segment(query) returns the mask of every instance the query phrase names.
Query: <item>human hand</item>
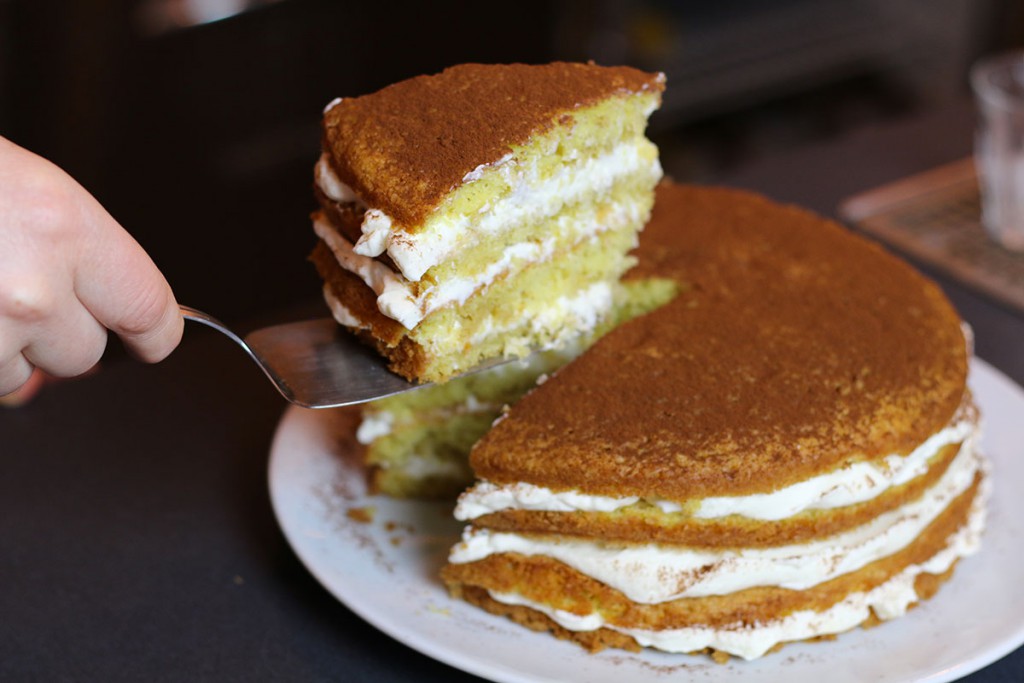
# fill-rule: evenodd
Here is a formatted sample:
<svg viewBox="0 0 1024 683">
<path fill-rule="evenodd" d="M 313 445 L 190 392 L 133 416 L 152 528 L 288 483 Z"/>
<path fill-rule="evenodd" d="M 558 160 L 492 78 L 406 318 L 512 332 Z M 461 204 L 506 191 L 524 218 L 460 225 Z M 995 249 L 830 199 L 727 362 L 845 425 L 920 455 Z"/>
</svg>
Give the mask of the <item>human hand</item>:
<svg viewBox="0 0 1024 683">
<path fill-rule="evenodd" d="M 131 353 L 143 361 L 156 362 L 166 357 L 180 341 L 184 323 L 169 285 L 141 247 L 83 187 L 56 166 L 0 137 L 0 396 L 11 393 L 29 381 L 35 368 L 57 377 L 78 376 L 93 367 L 103 354 L 109 329 L 118 335 Z"/>
</svg>

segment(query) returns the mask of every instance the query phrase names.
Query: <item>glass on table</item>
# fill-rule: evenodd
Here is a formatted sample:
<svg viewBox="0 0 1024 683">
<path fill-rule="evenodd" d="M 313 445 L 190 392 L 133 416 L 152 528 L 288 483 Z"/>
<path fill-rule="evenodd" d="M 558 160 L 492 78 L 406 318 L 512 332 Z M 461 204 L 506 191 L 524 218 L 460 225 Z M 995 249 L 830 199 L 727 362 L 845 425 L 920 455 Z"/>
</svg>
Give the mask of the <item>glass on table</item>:
<svg viewBox="0 0 1024 683">
<path fill-rule="evenodd" d="M 977 103 L 979 121 L 975 143 L 975 157 L 982 202 L 982 221 L 987 232 L 994 241 L 1006 248 L 1016 251 L 1024 251 L 1024 49 L 983 58 L 971 68 L 970 79 Z"/>
</svg>

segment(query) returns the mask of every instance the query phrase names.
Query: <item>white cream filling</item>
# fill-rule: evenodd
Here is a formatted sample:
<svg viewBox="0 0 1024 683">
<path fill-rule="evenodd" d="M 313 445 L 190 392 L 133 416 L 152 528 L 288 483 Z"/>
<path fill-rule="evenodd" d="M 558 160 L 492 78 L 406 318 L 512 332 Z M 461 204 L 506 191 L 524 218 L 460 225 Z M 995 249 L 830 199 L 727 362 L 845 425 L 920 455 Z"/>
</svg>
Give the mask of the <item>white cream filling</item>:
<svg viewBox="0 0 1024 683">
<path fill-rule="evenodd" d="M 571 344 L 582 332 L 592 330 L 611 310 L 614 298 L 612 287 L 608 282 L 597 282 L 570 296 L 563 296 L 556 299 L 543 309 L 535 313 L 529 323 L 531 334 L 545 336 L 550 340 L 537 347 L 530 347 L 528 338 L 508 338 L 500 354 L 506 356 L 523 356 L 534 352 L 561 349 Z M 494 323 L 493 318 L 489 318 L 480 324 L 479 331 L 469 340 L 472 346 L 495 336 L 508 334 L 519 328 L 521 320 L 511 325 L 501 326 Z"/>
<path fill-rule="evenodd" d="M 500 485 L 487 481 L 480 481 L 459 496 L 454 513 L 455 518 L 461 521 L 468 521 L 490 513 L 513 510 L 564 512 L 612 512 L 640 501 L 638 496 L 616 497 L 585 494 L 571 490 L 555 492 L 548 488 L 522 482 L 508 485 Z"/>
<path fill-rule="evenodd" d="M 357 194 L 338 177 L 330 165 L 326 155 L 322 154 L 314 168 L 314 175 L 315 183 L 327 197 L 337 202 L 343 203 L 358 202 Z"/>
<path fill-rule="evenodd" d="M 929 438 L 908 455 L 888 455 L 881 464 L 861 462 L 851 464 L 839 470 L 812 478 L 770 493 L 741 496 L 710 497 L 699 500 L 691 514 L 698 518 L 718 518 L 735 515 L 761 520 L 780 520 L 808 510 L 839 508 L 873 499 L 889 489 L 907 482 L 925 472 L 929 462 L 943 447 L 961 442 L 976 430 L 976 424 L 971 411 L 959 411 L 951 423 Z M 460 496 L 455 512 L 456 518 L 465 521 L 487 514 L 504 510 L 611 512 L 638 503 L 642 498 L 635 496 L 616 497 L 584 494 L 576 491 L 553 491 L 548 488 L 520 482 L 508 485 L 498 485 L 483 480 Z M 680 512 L 685 506 L 677 502 L 657 499 L 646 501 L 669 513 Z"/>
<path fill-rule="evenodd" d="M 343 101 L 343 97 L 335 97 L 324 107 L 323 112 L 325 114 Z"/>
<path fill-rule="evenodd" d="M 326 221 L 318 219 L 314 221 L 314 231 L 328 246 L 341 266 L 359 277 L 378 295 L 377 304 L 382 313 L 399 322 L 408 329 L 412 329 L 424 316 L 423 308 L 411 293 L 408 282 L 385 265 L 370 258 L 353 253 L 351 243 L 342 236 Z"/>
<path fill-rule="evenodd" d="M 589 330 L 596 326 L 612 306 L 614 298 L 611 284 L 601 281 L 593 284 L 572 296 L 563 296 L 556 299 L 555 305 L 541 310 L 532 319 L 531 326 L 534 333 L 556 333 L 561 330 L 574 338 L 579 329 Z M 544 349 L 560 347 L 565 340 L 556 336 Z M 568 327 L 562 322 L 567 318 L 574 322 Z"/>
<path fill-rule="evenodd" d="M 400 229 L 384 212 L 372 207 L 366 213 L 361 229 L 363 234 L 354 246 L 355 253 L 374 258 L 386 252 L 403 276 L 411 281 L 418 281 L 429 268 L 445 261 L 469 242 L 484 236 L 492 237 L 518 225 L 556 214 L 566 205 L 575 203 L 587 192 L 605 193 L 622 178 L 642 173 L 650 177 L 652 187 L 663 174 L 656 154 L 650 154 L 651 143 L 642 137 L 627 143 L 619 144 L 605 154 L 562 167 L 547 178 L 541 178 L 540 167 L 534 162 L 523 164 L 507 156 L 490 165 L 484 165 L 467 174 L 471 182 L 480 178 L 486 170 L 500 174 L 511 189 L 506 195 L 477 213 L 428 219 L 419 232 L 412 234 Z M 358 201 L 353 190 L 344 184 L 322 156 L 316 167 L 316 183 L 327 196 L 337 201 Z"/>
<path fill-rule="evenodd" d="M 468 527 L 462 541 L 453 548 L 449 560 L 456 564 L 476 561 L 493 554 L 508 552 L 553 558 L 621 592 L 634 602 L 652 604 L 683 598 L 725 595 L 756 586 L 776 586 L 800 591 L 850 572 L 905 548 L 943 511 L 951 500 L 969 488 L 979 467 L 973 439 L 967 441 L 940 480 L 920 497 L 859 527 L 825 539 L 794 545 L 764 548 L 699 549 L 655 544 L 615 544 L 555 536 L 528 536 Z"/>
<path fill-rule="evenodd" d="M 843 632 L 855 627 L 869 617 L 872 611 L 881 619 L 891 619 L 902 615 L 918 598 L 914 586 L 916 578 L 923 573 L 938 575 L 944 573 L 959 559 L 975 553 L 979 549 L 986 516 L 985 506 L 991 485 L 986 477 L 972 506 L 967 523 L 948 538 L 946 547 L 923 564 L 910 566 L 871 591 L 850 594 L 828 609 L 818 612 L 808 610 L 793 613 L 779 620 L 749 625 L 741 624 L 719 628 L 703 626 L 660 630 L 629 628 L 607 623 L 600 614 L 577 615 L 526 599 L 519 595 L 489 592 L 492 598 L 505 604 L 525 606 L 543 613 L 561 626 L 572 631 L 590 631 L 605 627 L 630 636 L 640 645 L 674 653 L 690 653 L 709 647 L 748 660 L 760 657 L 780 642 L 796 641 Z"/>
<path fill-rule="evenodd" d="M 359 427 L 356 432 L 356 440 L 363 445 L 368 445 L 379 439 L 389 435 L 394 432 L 395 416 L 391 411 L 382 410 L 364 411 Z"/>
<path fill-rule="evenodd" d="M 419 294 L 413 293 L 413 284 L 383 263 L 355 252 L 353 245 L 326 220 L 316 218 L 313 231 L 328 245 L 341 267 L 358 276 L 377 296 L 377 306 L 382 314 L 399 322 L 407 329 L 412 329 L 433 312 L 449 305 L 463 303 L 477 291 L 512 269 L 517 264 L 542 262 L 551 258 L 557 247 L 557 238 L 551 237 L 541 242 L 523 242 L 508 246 L 500 257 L 479 273 L 470 276 L 454 277 L 432 286 L 424 287 Z M 574 219 L 567 217 L 559 227 L 577 236 L 578 243 L 608 229 L 615 229 L 638 219 L 641 208 L 633 202 L 618 207 L 601 221 L 597 221 L 590 212 Z"/>
<path fill-rule="evenodd" d="M 597 282 L 570 296 L 563 296 L 547 303 L 540 311 L 527 311 L 512 325 L 497 325 L 490 316 L 479 323 L 479 327 L 468 343 L 472 346 L 499 336 L 503 345 L 493 353 L 493 358 L 524 358 L 546 352 L 578 354 L 577 346 L 581 336 L 593 330 L 599 321 L 609 314 L 614 298 L 612 285 L 606 282 Z M 447 353 L 449 344 L 447 338 L 421 340 L 421 344 L 429 353 Z M 473 358 L 467 355 L 464 359 L 452 357 L 454 373 L 458 373 L 475 368 L 478 361 L 468 362 Z M 547 339 L 544 343 L 533 344 L 529 335 L 520 332 L 524 320 L 528 321 L 530 331 Z"/>
<path fill-rule="evenodd" d="M 479 165 L 472 171 L 466 174 L 461 181 L 464 183 L 469 183 L 480 179 L 488 169 L 499 167 L 507 163 L 513 159 L 513 155 L 510 153 L 504 156 L 496 162 L 487 163 Z"/>
<path fill-rule="evenodd" d="M 532 320 L 531 327 L 535 334 L 555 334 L 554 338 L 540 350 L 547 350 L 562 347 L 576 337 L 579 330 L 592 330 L 610 310 L 614 300 L 614 296 L 611 284 L 604 282 L 596 282 L 573 296 L 563 296 L 558 298 L 553 306 L 540 311 Z M 570 319 L 570 325 L 564 325 L 564 319 Z"/>
</svg>

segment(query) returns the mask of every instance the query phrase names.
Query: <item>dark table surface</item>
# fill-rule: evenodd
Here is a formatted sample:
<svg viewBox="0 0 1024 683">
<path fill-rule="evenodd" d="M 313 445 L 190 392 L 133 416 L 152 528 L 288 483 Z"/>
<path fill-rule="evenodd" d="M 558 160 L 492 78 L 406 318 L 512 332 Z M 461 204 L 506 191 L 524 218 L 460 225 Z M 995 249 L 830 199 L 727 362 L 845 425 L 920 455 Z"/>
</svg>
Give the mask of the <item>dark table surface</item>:
<svg viewBox="0 0 1024 683">
<path fill-rule="evenodd" d="M 266 468 L 270 440 L 285 404 L 248 359 L 223 337 L 191 325 L 179 350 L 160 366 L 143 366 L 112 352 L 96 375 L 51 386 L 27 407 L 0 411 L 0 681 L 319 681 L 323 680 L 464 681 L 477 679 L 417 653 L 368 626 L 321 588 L 292 553 L 274 519 L 267 491 Z M 727 181 L 832 214 L 844 197 L 969 154 L 973 116 L 967 103 L 750 164 Z M 976 332 L 978 354 L 1018 382 L 1024 382 L 1024 320 L 940 278 L 950 297 Z M 971 682 L 1024 681 L 1024 648 L 968 677 Z"/>
</svg>

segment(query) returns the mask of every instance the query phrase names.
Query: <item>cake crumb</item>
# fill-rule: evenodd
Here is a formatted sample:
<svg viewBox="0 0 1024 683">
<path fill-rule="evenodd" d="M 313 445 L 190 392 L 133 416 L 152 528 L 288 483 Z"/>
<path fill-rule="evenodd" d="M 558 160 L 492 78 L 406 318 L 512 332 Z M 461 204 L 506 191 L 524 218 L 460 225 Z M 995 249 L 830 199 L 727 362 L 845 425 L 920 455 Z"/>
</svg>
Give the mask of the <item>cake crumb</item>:
<svg viewBox="0 0 1024 683">
<path fill-rule="evenodd" d="M 372 523 L 376 509 L 370 505 L 365 507 L 353 507 L 348 509 L 346 513 L 347 517 L 352 520 L 361 523 Z"/>
</svg>

